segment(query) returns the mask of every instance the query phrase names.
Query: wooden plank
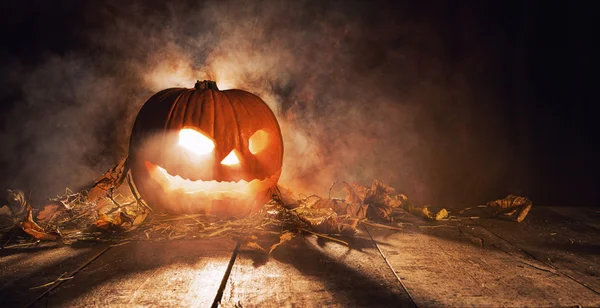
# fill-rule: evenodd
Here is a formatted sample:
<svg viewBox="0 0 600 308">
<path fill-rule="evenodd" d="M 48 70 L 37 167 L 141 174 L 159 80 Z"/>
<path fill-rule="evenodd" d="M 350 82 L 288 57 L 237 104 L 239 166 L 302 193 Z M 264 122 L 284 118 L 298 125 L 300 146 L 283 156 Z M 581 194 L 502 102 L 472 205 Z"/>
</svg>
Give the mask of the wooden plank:
<svg viewBox="0 0 600 308">
<path fill-rule="evenodd" d="M 75 278 L 67 281 L 38 302 L 34 306 L 77 306 L 84 307 L 107 306 L 144 306 L 177 307 L 184 306 L 207 307 L 211 306 L 229 263 L 235 243 L 221 240 L 181 240 L 179 241 L 158 242 L 144 241 L 127 243 L 121 246 L 113 247 L 92 263 L 78 273 Z"/>
<path fill-rule="evenodd" d="M 470 307 L 511 306 L 539 306 L 548 307 L 581 305 L 586 306 L 600 306 L 600 297 L 596 294 L 543 263 L 532 258 L 517 248 L 497 237 L 484 228 L 469 221 L 441 222 L 434 224 L 412 217 L 410 221 L 412 226 L 405 225 L 405 231 L 393 231 L 374 228 L 368 228 L 384 254 L 414 299 L 418 306 L 428 307 L 435 306 Z M 506 228 L 516 228 L 518 223 L 506 221 Z"/>
<path fill-rule="evenodd" d="M 543 207 L 534 207 L 524 222 L 517 224 L 498 219 L 485 219 L 478 222 L 484 227 L 512 244 L 533 257 L 557 269 L 563 273 L 600 294 L 600 230 L 578 221 L 566 217 Z"/>
<path fill-rule="evenodd" d="M 572 220 L 574 220 L 588 225 L 595 228 L 600 229 L 600 209 L 596 207 L 597 208 L 585 207 L 566 207 L 552 206 L 543 208 L 552 211 Z"/>
<path fill-rule="evenodd" d="M 226 307 L 369 307 L 392 306 L 396 307 L 413 306 L 412 301 L 402 287 L 364 229 L 351 244 L 352 248 L 333 242 L 325 242 L 311 237 L 298 237 L 276 249 L 269 259 L 262 253 L 241 249 L 225 288 L 221 306 Z"/>
<path fill-rule="evenodd" d="M 50 286 L 34 288 L 54 281 L 62 275 L 67 275 L 89 261 L 96 255 L 106 249 L 107 245 L 95 244 L 80 244 L 72 246 L 67 246 L 54 242 L 22 247 L 5 248 L 0 250 L 0 307 L 21 307 L 25 306 L 44 293 Z"/>
</svg>

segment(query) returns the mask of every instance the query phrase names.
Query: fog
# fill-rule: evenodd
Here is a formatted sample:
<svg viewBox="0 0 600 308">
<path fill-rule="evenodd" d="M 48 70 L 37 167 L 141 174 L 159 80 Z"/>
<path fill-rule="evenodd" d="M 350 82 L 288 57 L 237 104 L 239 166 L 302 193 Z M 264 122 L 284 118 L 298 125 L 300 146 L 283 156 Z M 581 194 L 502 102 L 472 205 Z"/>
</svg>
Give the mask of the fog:
<svg viewBox="0 0 600 308">
<path fill-rule="evenodd" d="M 504 91 L 512 72 L 505 73 L 500 47 L 506 40 L 501 31 L 484 25 L 487 14 L 458 6 L 450 16 L 444 12 L 450 7 L 396 6 L 338 1 L 222 1 L 170 4 L 139 2 L 103 1 L 83 6 L 80 28 L 74 30 L 78 41 L 73 49 L 63 53 L 45 52 L 35 64 L 25 66 L 15 60 L 5 67 L 7 84 L 20 90 L 3 119 L 1 164 L 6 169 L 1 188 L 21 188 L 39 202 L 68 188 L 83 189 L 127 154 L 128 137 L 137 111 L 153 93 L 168 87 L 193 87 L 195 80 L 213 79 L 221 89 L 238 88 L 255 93 L 266 101 L 278 117 L 283 133 L 285 152 L 281 183 L 296 192 L 326 195 L 333 181 L 357 181 L 368 185 L 374 178 L 391 185 L 417 203 L 452 207 L 476 204 L 514 192 L 508 182 L 515 157 L 508 109 L 502 105 L 511 96 Z"/>
</svg>

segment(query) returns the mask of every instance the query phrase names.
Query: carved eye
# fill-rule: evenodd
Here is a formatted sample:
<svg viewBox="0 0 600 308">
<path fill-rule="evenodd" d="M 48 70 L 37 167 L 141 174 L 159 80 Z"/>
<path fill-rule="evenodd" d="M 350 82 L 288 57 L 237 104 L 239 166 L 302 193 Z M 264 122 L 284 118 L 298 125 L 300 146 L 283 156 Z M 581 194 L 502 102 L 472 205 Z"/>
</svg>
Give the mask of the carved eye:
<svg viewBox="0 0 600 308">
<path fill-rule="evenodd" d="M 201 155 L 208 154 L 212 152 L 215 146 L 214 141 L 200 132 L 190 128 L 185 128 L 180 130 L 178 144 L 196 154 Z"/>
<path fill-rule="evenodd" d="M 221 162 L 221 164 L 230 166 L 239 164 L 240 161 L 237 152 L 236 154 L 236 150 L 232 150 Z"/>
<path fill-rule="evenodd" d="M 263 130 L 259 130 L 256 132 L 250 137 L 249 142 L 249 150 L 252 154 L 256 154 L 263 150 L 267 147 L 269 139 L 269 136 L 267 132 Z"/>
</svg>

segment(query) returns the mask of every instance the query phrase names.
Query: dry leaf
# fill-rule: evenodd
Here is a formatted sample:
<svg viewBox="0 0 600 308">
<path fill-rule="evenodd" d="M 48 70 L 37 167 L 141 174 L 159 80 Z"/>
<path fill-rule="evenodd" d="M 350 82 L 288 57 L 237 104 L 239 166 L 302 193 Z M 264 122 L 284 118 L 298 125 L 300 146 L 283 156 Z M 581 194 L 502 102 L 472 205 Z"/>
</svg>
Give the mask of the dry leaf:
<svg viewBox="0 0 600 308">
<path fill-rule="evenodd" d="M 20 215 L 26 214 L 26 211 L 29 205 L 26 199 L 25 194 L 22 190 L 18 189 L 13 190 L 9 189 L 7 191 L 7 199 L 9 207 L 12 213 L 13 217 L 22 216 Z"/>
<path fill-rule="evenodd" d="M 521 210 L 517 217 L 517 222 L 519 222 L 519 223 L 523 221 L 527 215 L 532 206 L 532 202 L 529 202 L 529 203 L 522 206 Z"/>
<path fill-rule="evenodd" d="M 58 202 L 54 202 L 45 206 L 37 215 L 36 219 L 37 217 L 38 222 L 42 222 L 47 223 L 51 221 L 55 216 L 67 210 L 66 206 L 62 203 Z"/>
<path fill-rule="evenodd" d="M 95 228 L 104 231 L 110 231 L 114 229 L 112 222 L 103 220 L 97 220 L 97 221 L 93 223 L 90 227 L 93 229 Z"/>
<path fill-rule="evenodd" d="M 399 195 L 391 196 L 387 195 L 384 200 L 384 203 L 388 206 L 392 208 L 398 208 L 403 206 L 403 199 L 404 198 L 400 197 L 404 195 Z"/>
<path fill-rule="evenodd" d="M 521 222 L 524 220 L 532 206 L 532 201 L 527 198 L 519 196 L 510 195 L 505 198 L 492 201 L 486 203 L 486 205 L 494 210 L 493 216 L 497 216 L 502 214 L 510 216 L 518 212 L 516 219 L 517 222 Z"/>
<path fill-rule="evenodd" d="M 363 204 L 359 203 L 355 203 L 337 202 L 334 206 L 334 211 L 339 215 L 345 215 L 356 218 L 361 219 L 366 218 L 367 214 L 368 205 Z"/>
<path fill-rule="evenodd" d="M 374 194 L 382 196 L 388 195 L 395 191 L 395 189 L 388 185 L 382 183 L 377 180 L 373 180 L 372 183 L 371 190 Z"/>
<path fill-rule="evenodd" d="M 366 188 L 356 183 L 354 183 L 350 184 L 346 182 L 342 182 L 343 186 L 344 186 L 344 190 L 347 194 L 345 201 L 348 203 L 362 203 L 366 194 Z"/>
<path fill-rule="evenodd" d="M 131 228 L 130 228 L 126 231 L 132 231 L 134 230 L 144 222 L 148 215 L 148 214 L 149 213 L 144 211 L 137 215 L 133 221 Z"/>
<path fill-rule="evenodd" d="M 356 227 L 359 219 L 353 218 L 345 219 L 347 218 L 338 217 L 335 214 L 330 216 L 323 220 L 315 222 L 310 224 L 312 230 L 325 234 L 333 234 L 352 235 L 356 233 L 357 231 Z"/>
<path fill-rule="evenodd" d="M 319 199 L 308 207 L 318 209 L 334 209 L 335 207 L 336 201 L 333 199 Z"/>
<path fill-rule="evenodd" d="M 29 207 L 26 214 L 25 219 L 20 225 L 22 230 L 36 239 L 41 240 L 47 240 L 52 241 L 57 240 L 61 236 L 57 233 L 46 233 L 45 230 L 38 225 L 33 221 L 32 213 L 32 209 Z"/>
<path fill-rule="evenodd" d="M 384 204 L 376 203 L 378 204 L 369 204 L 369 208 L 367 211 L 367 217 L 374 220 L 378 219 L 382 219 L 388 221 L 393 221 L 393 217 L 392 216 L 393 212 L 393 208 Z"/>
<path fill-rule="evenodd" d="M 103 213 L 99 213 L 99 217 L 90 227 L 93 229 L 98 229 L 104 231 L 114 231 L 114 226 L 112 222 L 109 217 L 105 214 Z"/>
<path fill-rule="evenodd" d="M 402 208 L 409 212 L 414 210 L 415 208 L 415 207 L 412 203 L 404 194 L 401 194 L 397 196 L 398 199 L 401 203 Z"/>
<path fill-rule="evenodd" d="M 88 194 L 88 199 L 90 202 L 94 202 L 104 197 L 106 197 L 109 191 L 120 186 L 126 178 L 128 171 L 127 160 L 127 156 L 118 164 L 112 168 L 107 171 L 103 176 L 97 179 Z"/>
<path fill-rule="evenodd" d="M 386 200 L 389 194 L 395 190 L 393 188 L 376 180 L 373 180 L 371 188 L 367 190 L 363 203 L 371 205 L 380 204 L 386 204 Z"/>
<path fill-rule="evenodd" d="M 281 234 L 279 238 L 279 242 L 272 245 L 269 250 L 268 253 L 269 255 L 280 245 L 294 238 L 296 235 L 295 233 L 288 231 L 287 231 L 282 234 Z"/>
<path fill-rule="evenodd" d="M 293 193 L 291 190 L 285 187 L 280 184 L 278 184 L 275 190 L 275 194 L 273 195 L 273 199 L 274 199 L 284 207 L 289 209 L 298 207 L 299 203 L 298 199 Z"/>
<path fill-rule="evenodd" d="M 266 250 L 256 242 L 252 241 L 254 242 L 247 242 L 245 245 L 250 248 L 258 251 L 265 252 L 263 253 L 268 254 Z"/>
<path fill-rule="evenodd" d="M 400 195 L 390 196 L 396 190 L 388 185 L 382 183 L 376 180 L 373 180 L 370 188 L 355 183 L 351 184 L 343 182 L 344 188 L 347 194 L 345 201 L 350 204 L 355 203 L 361 204 L 358 206 L 354 205 L 346 209 L 346 214 L 354 217 L 361 218 L 367 217 L 371 219 L 382 219 L 388 221 L 393 221 L 393 213 L 394 209 L 408 205 L 412 206 L 405 195 Z M 337 213 L 341 213 L 339 206 L 336 210 Z"/>
<path fill-rule="evenodd" d="M 336 214 L 332 209 L 328 208 L 320 208 L 298 207 L 294 212 L 298 214 L 298 218 L 310 226 L 315 226 L 320 224 L 324 221 L 329 217 Z"/>
<path fill-rule="evenodd" d="M 133 219 L 124 212 L 123 211 L 119 211 L 113 220 L 112 223 L 121 230 L 125 230 L 129 229 L 132 225 L 133 223 Z"/>
<path fill-rule="evenodd" d="M 0 216 L 4 215 L 6 216 L 10 216 L 12 213 L 9 207 L 9 206 L 4 205 L 6 206 L 4 206 L 0 207 Z"/>
<path fill-rule="evenodd" d="M 431 212 L 427 206 L 426 206 L 421 209 L 421 214 L 426 218 L 436 221 L 438 221 L 447 217 L 448 213 L 446 209 L 442 209 L 438 211 L 434 212 Z"/>
<path fill-rule="evenodd" d="M 446 209 L 442 209 L 436 213 L 435 218 L 436 221 L 443 219 L 448 217 L 449 215 L 448 211 Z"/>
</svg>

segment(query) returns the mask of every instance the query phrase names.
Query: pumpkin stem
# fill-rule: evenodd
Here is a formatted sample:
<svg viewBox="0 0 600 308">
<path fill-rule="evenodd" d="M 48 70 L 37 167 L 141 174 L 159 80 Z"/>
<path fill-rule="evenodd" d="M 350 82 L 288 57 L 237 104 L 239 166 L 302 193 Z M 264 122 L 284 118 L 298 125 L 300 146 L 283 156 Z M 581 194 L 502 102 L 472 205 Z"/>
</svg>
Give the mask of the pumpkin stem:
<svg viewBox="0 0 600 308">
<path fill-rule="evenodd" d="M 219 90 L 215 81 L 205 80 L 203 81 L 197 80 L 195 87 L 196 90 L 202 90 L 207 89 L 214 90 L 218 91 Z"/>
</svg>

